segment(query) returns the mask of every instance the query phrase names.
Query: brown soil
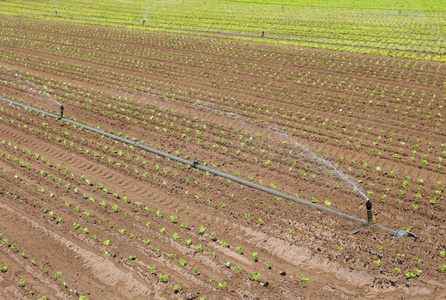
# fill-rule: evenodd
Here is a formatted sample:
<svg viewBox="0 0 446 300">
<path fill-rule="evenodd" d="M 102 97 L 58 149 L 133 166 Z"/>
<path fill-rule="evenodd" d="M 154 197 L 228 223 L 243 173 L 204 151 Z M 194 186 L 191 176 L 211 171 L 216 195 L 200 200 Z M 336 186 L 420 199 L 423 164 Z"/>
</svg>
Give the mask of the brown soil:
<svg viewBox="0 0 446 300">
<path fill-rule="evenodd" d="M 190 160 L 197 156 L 200 163 L 355 216 L 365 219 L 365 194 L 371 199 L 376 222 L 393 229 L 409 227 L 420 239 L 394 239 L 387 233 L 371 227 L 351 236 L 345 234 L 360 225 L 195 170 L 30 111 L 0 103 L 0 239 L 0 264 L 9 266 L 0 275 L 0 298 L 12 299 L 40 297 L 78 299 L 81 294 L 91 299 L 215 298 L 280 299 L 360 298 L 399 299 L 441 299 L 445 297 L 444 273 L 438 271 L 445 262 L 444 198 L 445 172 L 444 80 L 445 72 L 441 64 L 229 40 L 220 38 L 95 27 L 6 17 L 0 23 L 1 41 L 0 96 L 58 114 L 59 102 L 64 104 L 66 117 L 135 140 Z M 355 192 L 345 176 L 361 190 Z M 161 280 L 167 273 L 167 283 Z"/>
</svg>

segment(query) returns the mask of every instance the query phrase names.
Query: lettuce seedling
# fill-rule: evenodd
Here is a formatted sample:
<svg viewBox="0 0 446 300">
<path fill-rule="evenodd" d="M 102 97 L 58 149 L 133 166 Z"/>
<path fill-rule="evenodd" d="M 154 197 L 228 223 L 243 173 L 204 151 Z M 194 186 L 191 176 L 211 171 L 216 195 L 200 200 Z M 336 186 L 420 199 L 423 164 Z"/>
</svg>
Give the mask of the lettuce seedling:
<svg viewBox="0 0 446 300">
<path fill-rule="evenodd" d="M 259 272 L 253 272 L 255 273 L 251 273 L 249 276 L 250 280 L 254 281 L 258 281 L 259 279 L 257 278 L 261 275 L 260 274 Z"/>
<path fill-rule="evenodd" d="M 184 259 L 180 258 L 178 262 L 178 264 L 179 264 L 184 267 L 186 265 L 186 261 Z"/>
<path fill-rule="evenodd" d="M 240 273 L 242 272 L 242 270 L 239 266 L 238 263 L 236 267 L 233 268 Z"/>
<path fill-rule="evenodd" d="M 257 254 L 258 256 L 257 252 L 253 252 L 255 253 L 252 253 L 252 256 L 255 262 L 259 261 L 258 260 Z"/>
<path fill-rule="evenodd" d="M 20 279 L 18 280 L 19 286 L 19 287 L 23 287 L 25 285 L 26 281 L 24 279 Z"/>
<path fill-rule="evenodd" d="M 56 272 L 55 277 L 55 279 L 57 279 L 61 277 L 62 273 L 63 272 L 58 271 L 60 272 Z"/>
<path fill-rule="evenodd" d="M 220 243 L 223 247 L 229 247 L 228 242 L 227 244 L 227 240 L 221 240 Z"/>
</svg>

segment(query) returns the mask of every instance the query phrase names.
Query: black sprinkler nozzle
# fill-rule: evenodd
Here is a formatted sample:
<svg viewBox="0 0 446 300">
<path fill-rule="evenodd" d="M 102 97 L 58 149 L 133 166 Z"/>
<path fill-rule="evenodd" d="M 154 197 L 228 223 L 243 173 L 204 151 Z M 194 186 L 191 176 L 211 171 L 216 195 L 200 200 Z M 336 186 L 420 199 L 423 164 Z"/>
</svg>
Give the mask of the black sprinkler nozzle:
<svg viewBox="0 0 446 300">
<path fill-rule="evenodd" d="M 367 221 L 368 223 L 372 223 L 373 221 L 372 206 L 372 202 L 371 204 L 370 200 L 367 200 L 366 204 L 367 214 Z"/>
</svg>

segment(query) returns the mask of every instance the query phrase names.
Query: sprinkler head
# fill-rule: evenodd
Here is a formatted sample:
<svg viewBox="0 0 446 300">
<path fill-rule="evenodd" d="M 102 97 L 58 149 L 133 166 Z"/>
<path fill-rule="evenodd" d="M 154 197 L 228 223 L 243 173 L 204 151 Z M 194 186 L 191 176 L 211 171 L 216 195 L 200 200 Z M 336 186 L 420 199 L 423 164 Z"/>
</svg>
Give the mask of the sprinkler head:
<svg viewBox="0 0 446 300">
<path fill-rule="evenodd" d="M 367 200 L 366 204 L 367 214 L 367 220 L 368 224 L 372 223 L 373 221 L 372 206 L 372 202 L 371 204 L 370 200 Z"/>
<path fill-rule="evenodd" d="M 396 231 L 393 237 L 394 238 L 408 237 L 412 237 L 416 240 L 419 238 L 414 234 L 408 231 L 403 229 L 400 229 Z"/>
</svg>

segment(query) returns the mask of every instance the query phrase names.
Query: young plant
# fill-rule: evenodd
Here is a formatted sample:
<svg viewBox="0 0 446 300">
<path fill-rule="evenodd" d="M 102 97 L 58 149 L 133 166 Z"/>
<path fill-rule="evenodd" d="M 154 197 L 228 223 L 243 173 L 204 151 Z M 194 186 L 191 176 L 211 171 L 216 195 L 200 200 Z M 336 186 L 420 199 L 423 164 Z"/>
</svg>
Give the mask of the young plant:
<svg viewBox="0 0 446 300">
<path fill-rule="evenodd" d="M 184 259 L 180 258 L 178 262 L 178 264 L 179 264 L 184 267 L 186 266 L 186 261 Z"/>
<path fill-rule="evenodd" d="M 24 279 L 20 279 L 18 280 L 19 286 L 20 287 L 26 286 L 25 285 L 26 281 Z"/>
<path fill-rule="evenodd" d="M 155 272 L 155 266 L 147 266 L 147 268 L 150 272 L 151 274 L 155 274 L 156 270 Z"/>
<path fill-rule="evenodd" d="M 6 264 L 2 264 L 1 266 L 0 264 L 0 272 L 4 273 L 7 272 L 8 266 Z"/>
<path fill-rule="evenodd" d="M 254 281 L 258 281 L 259 279 L 260 273 L 258 272 L 253 272 L 255 273 L 251 273 L 249 276 L 250 280 Z"/>
<path fill-rule="evenodd" d="M 255 253 L 252 253 L 252 256 L 255 262 L 259 261 L 258 260 L 258 256 L 257 258 L 258 253 L 257 252 L 253 252 Z"/>
<path fill-rule="evenodd" d="M 188 229 L 188 222 L 184 222 L 183 224 L 182 222 L 180 226 L 185 229 Z"/>
<path fill-rule="evenodd" d="M 55 277 L 55 279 L 59 279 L 61 277 L 62 273 L 63 272 L 58 271 L 60 272 L 56 272 Z"/>
</svg>

